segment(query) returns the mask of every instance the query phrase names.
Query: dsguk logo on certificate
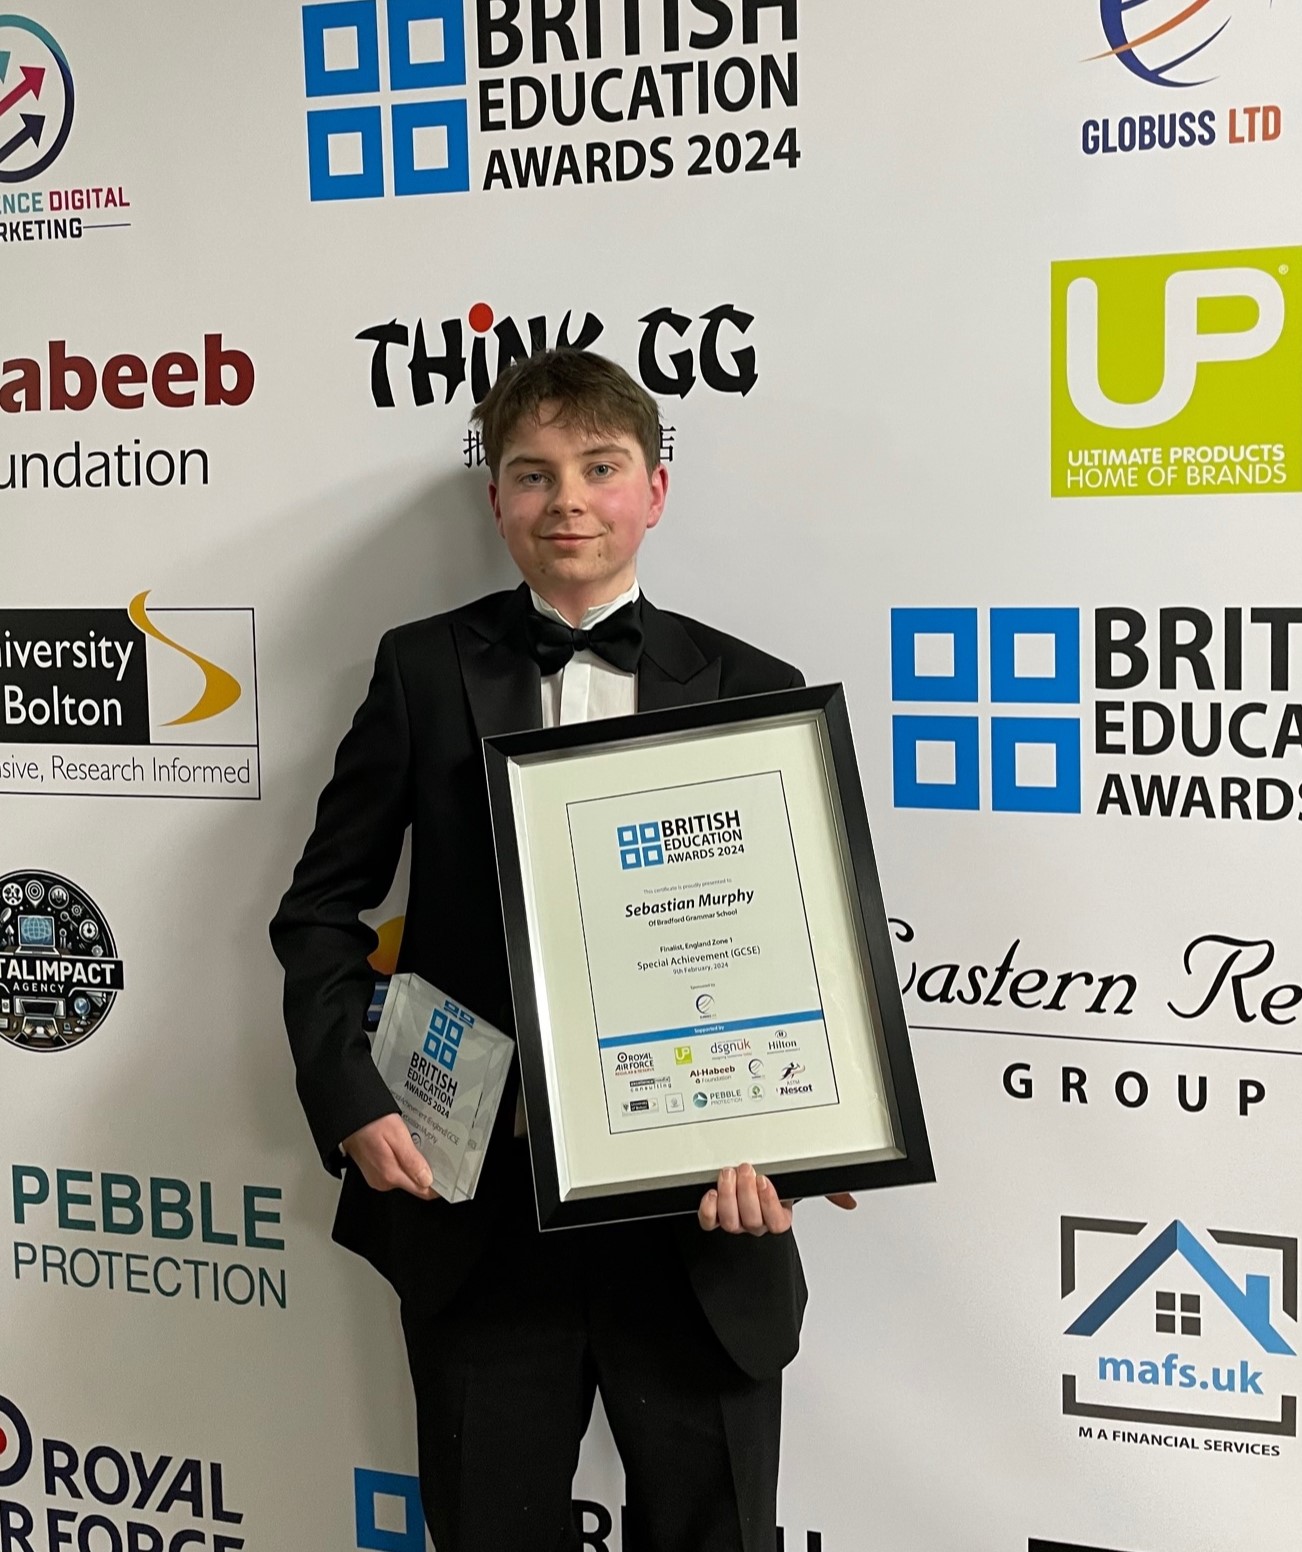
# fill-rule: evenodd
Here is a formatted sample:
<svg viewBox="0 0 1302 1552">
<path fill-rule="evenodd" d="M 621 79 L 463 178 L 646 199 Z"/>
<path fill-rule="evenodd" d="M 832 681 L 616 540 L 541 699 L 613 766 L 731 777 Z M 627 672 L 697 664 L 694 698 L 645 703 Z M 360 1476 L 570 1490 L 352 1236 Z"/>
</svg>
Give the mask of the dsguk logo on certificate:
<svg viewBox="0 0 1302 1552">
<path fill-rule="evenodd" d="M 609 1124 L 611 1134 L 839 1103 L 782 778 L 767 772 L 643 792 L 632 815 L 626 797 L 570 802 L 567 810 Z"/>
</svg>

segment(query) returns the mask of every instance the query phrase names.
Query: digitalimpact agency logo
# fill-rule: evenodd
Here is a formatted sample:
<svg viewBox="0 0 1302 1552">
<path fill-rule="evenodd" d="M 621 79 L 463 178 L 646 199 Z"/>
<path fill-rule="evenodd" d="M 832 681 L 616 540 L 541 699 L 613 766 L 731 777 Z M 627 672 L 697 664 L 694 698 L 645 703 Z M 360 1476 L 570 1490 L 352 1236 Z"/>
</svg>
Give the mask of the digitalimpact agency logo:
<svg viewBox="0 0 1302 1552">
<path fill-rule="evenodd" d="M 989 610 L 985 649 L 987 674 L 979 673 L 978 610 L 965 608 L 897 608 L 891 611 L 892 700 L 897 704 L 943 703 L 966 710 L 896 711 L 892 717 L 892 758 L 895 807 L 979 810 L 986 792 L 994 811 L 1079 813 L 1081 808 L 1081 738 L 1080 699 L 1080 610 L 1069 608 L 996 608 Z M 988 710 L 981 709 L 983 684 L 988 684 Z"/>
<path fill-rule="evenodd" d="M 107 918 L 89 894 L 77 884 L 57 874 L 38 869 L 22 869 L 0 876 L 0 1041 L 27 1051 L 62 1051 L 82 1043 L 101 1027 L 124 985 L 123 968 Z"/>
<path fill-rule="evenodd" d="M 53 608 L 0 610 L 0 792 L 55 796 L 258 798 L 260 791 L 254 611 L 243 608 L 149 608 L 147 590 L 135 595 L 124 609 Z"/>
<path fill-rule="evenodd" d="M 1051 491 L 1059 497 L 1104 496 L 1258 494 L 1302 489 L 1302 247 L 1283 247 L 1060 262 L 1052 264 Z"/>
<path fill-rule="evenodd" d="M 1201 1235 L 1177 1218 L 1159 1228 L 1145 1221 L 1064 1216 L 1060 1224 L 1060 1293 L 1067 1312 L 1061 1394 L 1063 1415 L 1081 1420 L 1079 1438 L 1114 1443 L 1148 1442 L 1170 1447 L 1278 1456 L 1280 1440 L 1294 1439 L 1297 1431 L 1296 1352 L 1298 1309 L 1298 1238 L 1255 1231 L 1210 1229 Z M 1198 1438 L 1214 1432 L 1230 1433 L 1233 1440 Z M 1134 1438 L 1136 1424 L 1146 1435 Z"/>
</svg>

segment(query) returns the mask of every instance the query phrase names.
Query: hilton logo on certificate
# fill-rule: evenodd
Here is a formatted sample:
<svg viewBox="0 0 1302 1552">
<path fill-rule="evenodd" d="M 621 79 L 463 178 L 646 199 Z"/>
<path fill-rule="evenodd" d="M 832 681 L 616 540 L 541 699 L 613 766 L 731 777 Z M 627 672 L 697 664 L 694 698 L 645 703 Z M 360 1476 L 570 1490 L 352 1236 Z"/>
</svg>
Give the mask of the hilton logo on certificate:
<svg viewBox="0 0 1302 1552">
<path fill-rule="evenodd" d="M 588 976 L 599 1038 L 608 1125 L 612 1133 L 708 1123 L 726 1117 L 839 1104 L 839 1099 L 781 776 L 775 771 L 644 793 L 646 818 L 629 815 L 627 798 L 596 799 L 567 805 L 572 847 L 581 900 Z M 737 1063 L 758 1052 L 784 1053 L 767 1082 L 741 1081 Z M 653 1103 L 644 1086 L 649 1076 L 663 1089 Z"/>
</svg>

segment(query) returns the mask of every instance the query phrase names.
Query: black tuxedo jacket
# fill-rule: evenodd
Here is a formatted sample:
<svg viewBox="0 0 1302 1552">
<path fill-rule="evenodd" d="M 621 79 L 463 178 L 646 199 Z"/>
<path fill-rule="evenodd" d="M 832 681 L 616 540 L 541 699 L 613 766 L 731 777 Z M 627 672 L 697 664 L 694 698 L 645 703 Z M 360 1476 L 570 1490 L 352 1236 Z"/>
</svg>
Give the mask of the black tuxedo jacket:
<svg viewBox="0 0 1302 1552">
<path fill-rule="evenodd" d="M 514 1023 L 481 743 L 486 736 L 541 726 L 540 674 L 519 639 L 529 591 L 523 586 L 390 631 L 382 638 L 369 691 L 339 749 L 332 778 L 320 798 L 316 824 L 271 928 L 272 943 L 286 973 L 284 1005 L 299 1094 L 323 1162 L 337 1173 L 341 1139 L 397 1107 L 372 1062 L 363 1023 L 375 980 L 366 958 L 378 941 L 358 913 L 381 905 L 392 883 L 406 829 L 412 830 L 411 883 L 398 969 L 418 973 L 509 1034 Z M 423 1202 L 404 1192 L 373 1193 L 354 1165 L 347 1165 L 334 1231 L 335 1240 L 370 1260 L 404 1297 L 436 1310 L 461 1286 L 493 1228 L 509 1187 L 517 1075 L 513 1068 L 473 1202 Z M 702 1232 L 692 1217 L 674 1223 L 693 1288 L 711 1325 L 740 1368 L 758 1378 L 776 1373 L 795 1355 L 806 1292 L 794 1235 L 756 1237 Z M 793 667 L 693 620 L 657 609 L 642 599 L 645 651 L 637 674 L 639 711 L 796 687 L 804 681 Z"/>
</svg>

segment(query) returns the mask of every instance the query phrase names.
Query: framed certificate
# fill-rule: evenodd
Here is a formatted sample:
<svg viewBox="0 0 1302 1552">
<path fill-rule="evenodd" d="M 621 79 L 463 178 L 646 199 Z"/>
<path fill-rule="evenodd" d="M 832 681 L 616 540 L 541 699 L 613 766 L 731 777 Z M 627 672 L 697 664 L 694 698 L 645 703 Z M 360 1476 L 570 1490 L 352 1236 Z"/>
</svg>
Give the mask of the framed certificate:
<svg viewBox="0 0 1302 1552">
<path fill-rule="evenodd" d="M 692 1210 L 722 1167 L 751 1161 L 785 1198 L 932 1180 L 934 1175 L 842 687 L 792 690 L 489 738 L 484 744 L 539 1220 L 544 1229 Z"/>
</svg>

